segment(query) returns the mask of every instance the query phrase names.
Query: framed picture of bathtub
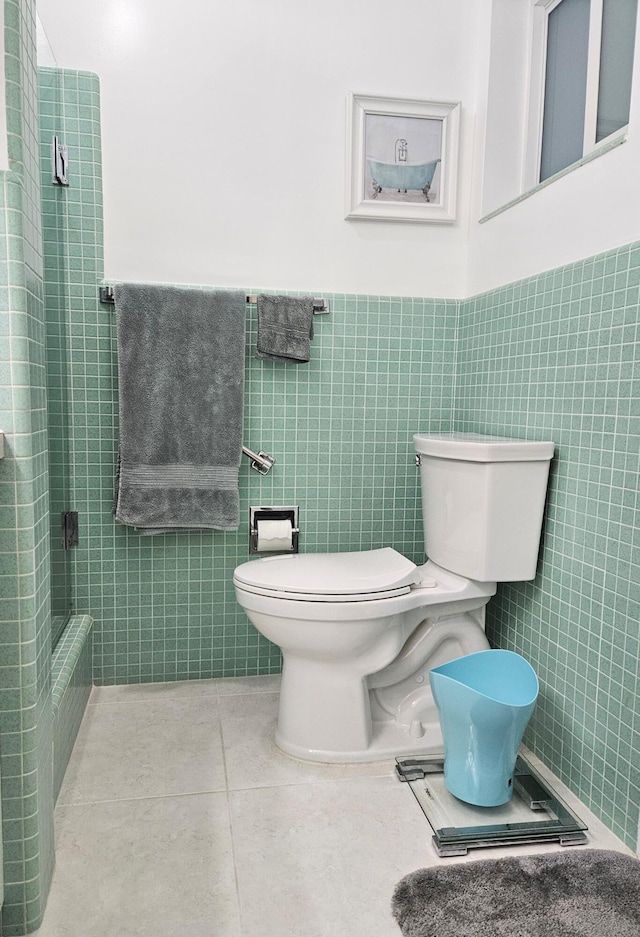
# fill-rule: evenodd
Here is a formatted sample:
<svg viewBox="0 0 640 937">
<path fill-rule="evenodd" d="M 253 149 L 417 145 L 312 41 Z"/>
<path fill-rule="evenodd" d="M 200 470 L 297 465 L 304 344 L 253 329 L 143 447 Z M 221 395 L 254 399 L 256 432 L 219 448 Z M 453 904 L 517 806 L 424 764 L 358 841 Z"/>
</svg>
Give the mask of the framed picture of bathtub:
<svg viewBox="0 0 640 937">
<path fill-rule="evenodd" d="M 426 223 L 453 223 L 456 218 L 456 201 L 460 103 L 391 98 L 350 93 L 347 100 L 346 203 L 346 219 L 358 219 Z"/>
</svg>

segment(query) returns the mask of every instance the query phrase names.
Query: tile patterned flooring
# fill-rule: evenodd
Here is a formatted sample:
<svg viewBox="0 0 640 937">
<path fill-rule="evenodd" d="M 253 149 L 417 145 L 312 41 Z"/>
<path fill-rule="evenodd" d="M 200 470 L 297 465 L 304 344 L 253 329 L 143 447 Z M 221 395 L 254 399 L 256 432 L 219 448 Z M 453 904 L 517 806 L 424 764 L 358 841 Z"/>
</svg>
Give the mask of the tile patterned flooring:
<svg viewBox="0 0 640 937">
<path fill-rule="evenodd" d="M 464 859 L 438 859 L 431 845 L 431 832 L 408 786 L 396 781 L 392 762 L 344 766 L 313 765 L 296 761 L 280 753 L 273 741 L 278 699 L 278 676 L 94 688 L 56 807 L 56 870 L 40 937 L 287 937 L 400 937 L 390 913 L 390 899 L 397 880 L 414 869 L 443 862 L 474 861 L 501 855 L 557 849 L 558 845 L 474 850 Z M 590 846 L 629 851 L 559 784 L 559 790 L 590 826 Z"/>
</svg>

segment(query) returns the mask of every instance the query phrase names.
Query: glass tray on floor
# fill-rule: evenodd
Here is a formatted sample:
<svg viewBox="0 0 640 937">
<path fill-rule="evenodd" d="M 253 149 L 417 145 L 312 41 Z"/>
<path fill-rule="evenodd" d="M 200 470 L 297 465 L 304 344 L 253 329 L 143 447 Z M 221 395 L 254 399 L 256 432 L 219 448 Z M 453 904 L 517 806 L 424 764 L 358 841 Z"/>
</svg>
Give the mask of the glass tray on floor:
<svg viewBox="0 0 640 937">
<path fill-rule="evenodd" d="M 408 783 L 433 831 L 433 843 L 439 857 L 466 855 L 470 848 L 557 841 L 562 845 L 584 844 L 588 840 L 584 832 L 588 828 L 570 809 L 533 768 L 522 753 L 517 757 L 514 778 L 514 793 L 509 803 L 496 807 L 477 807 L 461 801 L 447 791 L 444 782 L 444 761 L 442 753 L 433 756 L 396 758 L 396 773 L 400 779 Z"/>
</svg>

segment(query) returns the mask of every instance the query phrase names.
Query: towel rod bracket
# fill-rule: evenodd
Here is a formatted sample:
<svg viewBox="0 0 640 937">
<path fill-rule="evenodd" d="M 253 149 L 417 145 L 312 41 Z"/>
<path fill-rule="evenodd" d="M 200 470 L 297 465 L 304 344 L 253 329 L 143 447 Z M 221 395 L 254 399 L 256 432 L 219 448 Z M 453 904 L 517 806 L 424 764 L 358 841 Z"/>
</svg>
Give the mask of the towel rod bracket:
<svg viewBox="0 0 640 937">
<path fill-rule="evenodd" d="M 262 475 L 266 475 L 275 463 L 275 459 L 261 450 L 258 454 L 258 459 L 251 460 L 251 468 L 257 471 Z"/>
<path fill-rule="evenodd" d="M 328 301 L 323 298 L 313 298 L 313 315 L 329 314 L 330 310 Z M 258 301 L 258 296 L 255 294 L 249 294 L 246 298 L 246 303 L 249 305 L 257 305 Z"/>
<path fill-rule="evenodd" d="M 242 446 L 242 452 L 251 460 L 250 464 L 252 469 L 253 469 L 262 475 L 266 475 L 274 465 L 276 460 L 271 456 L 262 451 L 256 454 L 256 453 L 244 446 Z"/>
</svg>

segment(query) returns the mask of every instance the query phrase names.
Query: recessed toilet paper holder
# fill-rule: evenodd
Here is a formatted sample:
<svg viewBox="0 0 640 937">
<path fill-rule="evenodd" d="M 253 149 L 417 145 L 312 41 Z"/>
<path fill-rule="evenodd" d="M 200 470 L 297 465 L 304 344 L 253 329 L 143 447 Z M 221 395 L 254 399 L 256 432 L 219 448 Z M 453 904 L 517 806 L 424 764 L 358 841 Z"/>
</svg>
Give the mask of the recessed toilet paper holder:
<svg viewBox="0 0 640 937">
<path fill-rule="evenodd" d="M 269 552 L 278 553 L 297 553 L 299 540 L 299 506 L 251 506 L 249 510 L 249 520 L 250 526 L 249 535 L 249 554 L 265 554 Z M 260 521 L 289 521 L 291 526 L 291 549 L 278 549 L 266 551 L 258 549 L 258 533 Z"/>
</svg>

